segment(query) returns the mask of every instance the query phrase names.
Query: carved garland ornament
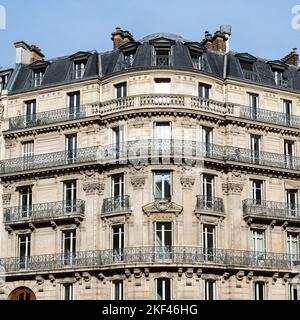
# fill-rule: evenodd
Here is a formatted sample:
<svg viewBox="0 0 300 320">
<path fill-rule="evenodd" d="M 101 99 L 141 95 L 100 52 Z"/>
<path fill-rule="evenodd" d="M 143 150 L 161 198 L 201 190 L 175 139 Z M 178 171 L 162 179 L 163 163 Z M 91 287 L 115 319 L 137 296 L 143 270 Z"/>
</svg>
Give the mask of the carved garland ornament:
<svg viewBox="0 0 300 320">
<path fill-rule="evenodd" d="M 236 182 L 226 182 L 228 183 L 223 183 L 222 186 L 223 193 L 227 195 L 240 195 L 243 190 L 243 184 Z"/>
</svg>

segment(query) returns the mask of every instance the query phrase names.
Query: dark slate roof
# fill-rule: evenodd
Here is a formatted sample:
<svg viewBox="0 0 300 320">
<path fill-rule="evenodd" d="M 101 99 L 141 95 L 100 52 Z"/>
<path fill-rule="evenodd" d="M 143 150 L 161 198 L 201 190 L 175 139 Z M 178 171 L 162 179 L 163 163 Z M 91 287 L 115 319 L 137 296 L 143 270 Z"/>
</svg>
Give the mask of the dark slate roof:
<svg viewBox="0 0 300 320">
<path fill-rule="evenodd" d="M 60 85 L 68 83 L 72 81 L 80 81 L 93 78 L 106 78 L 118 73 L 129 72 L 124 67 L 124 55 L 131 50 L 135 50 L 135 54 L 133 64 L 130 70 L 167 69 L 192 70 L 199 73 L 205 73 L 220 79 L 228 78 L 246 82 L 251 82 L 260 84 L 266 86 L 280 88 L 284 90 L 300 92 L 300 72 L 297 67 L 287 65 L 279 61 L 270 61 L 256 57 L 248 53 L 240 53 L 230 52 L 226 54 L 214 52 L 206 49 L 201 43 L 189 41 L 178 35 L 167 33 L 157 33 L 145 37 L 139 41 L 124 45 L 120 48 L 108 52 L 100 53 L 93 51 L 85 52 L 81 51 L 69 56 L 62 57 L 48 61 L 48 65 L 44 63 L 47 66 L 41 88 Z M 37 90 L 29 87 L 29 85 L 34 65 L 17 65 L 10 82 L 10 93 L 14 93 L 31 90 Z M 153 52 L 153 43 L 169 42 L 172 47 L 172 65 L 168 66 L 153 66 L 152 56 Z M 71 80 L 70 75 L 74 59 L 80 58 L 82 56 L 87 58 L 86 70 L 83 79 Z M 208 65 L 207 71 L 201 71 L 193 68 L 190 52 L 190 50 L 195 50 L 202 53 Z M 289 79 L 289 87 L 277 87 L 274 80 L 274 74 L 272 68 L 278 68 L 284 73 L 284 77 Z M 253 64 L 253 70 L 257 76 L 257 80 L 254 81 L 245 79 L 241 66 L 240 61 Z M 37 62 L 35 69 L 40 65 Z"/>
</svg>

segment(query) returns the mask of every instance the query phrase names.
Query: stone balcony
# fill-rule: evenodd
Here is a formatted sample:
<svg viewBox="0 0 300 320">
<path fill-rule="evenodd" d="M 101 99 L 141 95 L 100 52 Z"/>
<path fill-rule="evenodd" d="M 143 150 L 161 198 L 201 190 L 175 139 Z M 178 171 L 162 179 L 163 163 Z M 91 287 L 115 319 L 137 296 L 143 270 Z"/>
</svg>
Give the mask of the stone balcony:
<svg viewBox="0 0 300 320">
<path fill-rule="evenodd" d="M 156 266 L 162 268 L 178 266 L 217 268 L 227 270 L 263 270 L 267 272 L 293 272 L 300 263 L 298 255 L 293 255 L 277 253 L 257 252 L 242 251 L 222 249 L 210 249 L 209 251 L 199 247 L 185 247 L 141 247 L 121 249 L 117 252 L 113 250 L 91 251 L 78 252 L 71 254 L 55 254 L 34 256 L 19 258 L 4 258 L 0 259 L 0 265 L 6 273 L 6 276 L 13 276 L 17 274 L 31 273 L 36 276 L 36 273 L 63 272 L 78 270 L 97 270 L 114 268 L 137 267 L 147 267 Z"/>
<path fill-rule="evenodd" d="M 33 225 L 33 226 L 45 224 L 52 224 L 66 223 L 66 221 L 71 221 L 80 222 L 84 218 L 85 206 L 85 201 L 77 199 L 72 201 L 64 201 L 44 203 L 34 204 L 30 206 L 22 207 L 14 207 L 4 208 L 3 217 L 4 224 L 8 228 L 14 229 L 24 227 L 24 225 Z"/>
<path fill-rule="evenodd" d="M 257 219 L 267 221 L 279 222 L 283 222 L 300 223 L 300 207 L 297 205 L 290 204 L 283 202 L 268 201 L 260 200 L 247 199 L 243 201 L 243 215 L 246 220 L 252 219 L 250 220 Z"/>
</svg>

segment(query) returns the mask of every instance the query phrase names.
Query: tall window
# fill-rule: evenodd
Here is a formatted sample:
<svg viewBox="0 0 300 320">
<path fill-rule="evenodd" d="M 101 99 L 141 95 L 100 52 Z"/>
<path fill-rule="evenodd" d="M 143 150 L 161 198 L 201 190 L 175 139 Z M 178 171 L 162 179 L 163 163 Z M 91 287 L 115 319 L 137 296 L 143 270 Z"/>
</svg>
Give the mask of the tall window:
<svg viewBox="0 0 300 320">
<path fill-rule="evenodd" d="M 216 300 L 216 282 L 211 280 L 206 280 L 205 283 L 205 300 Z"/>
<path fill-rule="evenodd" d="M 265 283 L 260 282 L 256 282 L 255 285 L 255 300 L 265 300 Z"/>
<path fill-rule="evenodd" d="M 292 300 L 296 301 L 300 300 L 298 298 L 298 293 L 299 285 L 295 283 L 295 284 L 293 283 L 289 285 L 289 299 Z"/>
<path fill-rule="evenodd" d="M 193 68 L 204 71 L 209 71 L 209 66 L 207 61 L 204 56 L 202 52 L 198 52 L 193 50 L 190 50 L 190 52 Z"/>
<path fill-rule="evenodd" d="M 127 51 L 129 52 L 124 52 L 123 55 L 123 63 L 124 69 L 128 69 L 133 67 L 133 64 L 135 55 L 135 51 Z"/>
<path fill-rule="evenodd" d="M 25 186 L 20 188 L 19 189 L 19 204 L 20 210 L 19 215 L 20 213 L 20 218 L 27 218 L 31 217 L 32 213 L 32 186 Z"/>
<path fill-rule="evenodd" d="M 114 198 L 123 197 L 124 195 L 124 174 L 119 174 L 117 175 L 113 175 L 111 179 L 112 179 L 112 197 Z"/>
<path fill-rule="evenodd" d="M 73 265 L 74 261 L 76 257 L 76 230 L 64 230 L 62 236 L 63 234 L 62 245 L 63 257 L 64 265 Z"/>
<path fill-rule="evenodd" d="M 19 253 L 20 269 L 27 269 L 31 266 L 29 265 L 30 261 L 30 255 L 31 239 L 31 235 L 29 234 L 25 234 L 23 235 L 19 235 L 18 238 L 18 249 Z"/>
<path fill-rule="evenodd" d="M 283 100 L 283 109 L 284 117 L 284 121 L 287 126 L 290 126 L 292 121 L 292 102 L 288 100 Z"/>
<path fill-rule="evenodd" d="M 262 230 L 252 230 L 252 245 L 253 249 L 255 256 L 254 254 L 255 259 L 260 261 L 264 262 L 265 258 L 265 232 Z"/>
<path fill-rule="evenodd" d="M 172 246 L 172 223 L 170 222 L 156 222 L 155 225 L 155 245 L 156 259 L 161 260 L 167 260 L 171 258 Z"/>
<path fill-rule="evenodd" d="M 45 70 L 39 70 L 37 71 L 33 71 L 32 80 L 32 87 L 37 87 L 41 85 L 44 77 Z"/>
<path fill-rule="evenodd" d="M 286 191 L 287 209 L 287 215 L 290 216 L 294 216 L 298 215 L 298 190 L 294 189 L 289 189 L 287 190 Z"/>
<path fill-rule="evenodd" d="M 69 164 L 74 163 L 76 162 L 77 154 L 77 134 L 71 134 L 65 136 L 66 154 L 66 163 Z"/>
<path fill-rule="evenodd" d="M 68 107 L 69 119 L 77 119 L 80 115 L 80 92 L 74 92 L 68 94 Z"/>
<path fill-rule="evenodd" d="M 252 81 L 256 81 L 258 80 L 258 76 L 257 75 L 254 71 L 254 66 L 253 62 L 245 61 L 240 60 L 240 63 L 244 78 L 244 79 Z"/>
<path fill-rule="evenodd" d="M 294 143 L 293 141 L 289 141 L 285 140 L 284 142 L 284 146 L 285 162 L 287 168 L 293 168 L 294 160 Z"/>
<path fill-rule="evenodd" d="M 116 158 L 119 158 L 122 154 L 122 152 L 124 148 L 124 127 L 120 126 L 118 127 L 112 128 L 113 134 L 113 143 L 115 146 L 115 153 Z"/>
<path fill-rule="evenodd" d="M 112 232 L 113 252 L 113 258 L 115 262 L 119 262 L 123 261 L 124 249 L 124 225 L 119 225 L 117 226 L 113 226 L 112 228 Z"/>
<path fill-rule="evenodd" d="M 25 108 L 26 120 L 26 124 L 29 125 L 33 123 L 35 123 L 36 119 L 36 100 L 33 100 L 25 102 Z"/>
<path fill-rule="evenodd" d="M 203 225 L 203 245 L 204 257 L 205 261 L 212 261 L 214 260 L 216 245 L 215 247 L 216 239 L 216 227 L 213 225 Z"/>
<path fill-rule="evenodd" d="M 203 196 L 205 203 L 205 207 L 208 208 L 212 208 L 213 206 L 213 200 L 215 193 L 215 189 L 214 176 L 205 174 L 204 176 L 203 174 Z"/>
<path fill-rule="evenodd" d="M 259 164 L 260 160 L 260 153 L 261 137 L 256 135 L 250 135 L 250 139 L 251 153 L 251 162 L 257 164 Z"/>
<path fill-rule="evenodd" d="M 67 284 L 63 284 L 62 287 L 62 300 L 74 300 L 74 284 L 68 283 Z"/>
<path fill-rule="evenodd" d="M 259 95 L 251 93 L 248 94 L 249 100 L 250 115 L 252 119 L 257 119 L 258 114 L 259 102 Z"/>
<path fill-rule="evenodd" d="M 170 66 L 171 64 L 171 47 L 166 45 L 164 46 L 160 46 L 154 47 L 154 56 L 153 63 L 154 61 L 154 66 Z"/>
<path fill-rule="evenodd" d="M 23 169 L 25 170 L 30 167 L 30 166 L 33 162 L 34 150 L 34 142 L 32 141 L 22 142 L 22 151 L 23 165 Z"/>
<path fill-rule="evenodd" d="M 284 74 L 284 71 L 280 70 L 275 70 L 273 71 L 274 73 L 274 79 L 275 83 L 277 86 L 288 87 L 289 83 L 288 80 Z"/>
<path fill-rule="evenodd" d="M 112 299 L 115 300 L 123 300 L 123 281 L 121 280 L 116 280 L 112 282 L 113 294 L 113 295 Z"/>
<path fill-rule="evenodd" d="M 85 70 L 86 64 L 86 60 L 81 60 L 77 61 L 74 61 L 73 66 L 73 75 L 72 79 L 79 79 L 83 78 Z"/>
<path fill-rule="evenodd" d="M 157 153 L 161 154 L 170 154 L 171 148 L 171 141 L 172 137 L 171 128 L 171 123 L 169 122 L 155 122 L 154 125 L 154 149 Z"/>
<path fill-rule="evenodd" d="M 198 96 L 201 98 L 210 99 L 210 96 L 211 86 L 207 84 L 201 83 L 199 83 L 198 88 Z"/>
<path fill-rule="evenodd" d="M 158 200 L 166 200 L 170 201 L 171 199 L 171 172 L 154 172 L 154 198 Z"/>
<path fill-rule="evenodd" d="M 8 81 L 8 75 L 1 75 L 0 78 L 0 95 L 2 91 L 6 89 Z"/>
<path fill-rule="evenodd" d="M 156 281 L 156 300 L 171 300 L 171 279 L 167 278 L 158 278 Z"/>
<path fill-rule="evenodd" d="M 213 139 L 213 128 L 206 127 L 202 127 L 201 134 L 201 139 L 203 151 L 204 154 L 202 155 L 205 157 L 210 157 L 211 155 Z"/>
<path fill-rule="evenodd" d="M 264 200 L 264 181 L 260 180 L 252 180 L 252 198 L 256 206 L 257 205 L 261 205 L 263 200 Z"/>
<path fill-rule="evenodd" d="M 127 95 L 127 84 L 125 81 L 124 83 L 120 83 L 115 85 L 116 95 L 116 97 L 117 99 L 126 97 Z"/>
<path fill-rule="evenodd" d="M 299 262 L 300 255 L 298 254 L 300 253 L 299 248 L 299 234 L 292 233 L 288 233 L 287 236 L 287 241 L 288 253 L 290 257 L 290 261 L 291 261 L 293 265 L 293 262 Z"/>
<path fill-rule="evenodd" d="M 64 208 L 66 213 L 71 213 L 76 212 L 77 192 L 77 181 L 75 180 L 70 181 L 64 182 Z"/>
</svg>

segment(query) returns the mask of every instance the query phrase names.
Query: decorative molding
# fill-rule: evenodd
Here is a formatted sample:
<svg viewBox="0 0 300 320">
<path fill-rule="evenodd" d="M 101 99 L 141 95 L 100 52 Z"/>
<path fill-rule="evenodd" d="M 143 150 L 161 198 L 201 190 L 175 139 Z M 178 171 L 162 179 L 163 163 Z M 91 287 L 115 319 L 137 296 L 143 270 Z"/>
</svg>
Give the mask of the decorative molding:
<svg viewBox="0 0 300 320">
<path fill-rule="evenodd" d="M 272 284 L 274 285 L 279 277 L 279 273 L 274 273 L 272 277 Z"/>
<path fill-rule="evenodd" d="M 244 276 L 245 276 L 245 272 L 243 271 L 239 271 L 238 273 L 237 271 L 236 278 L 238 281 L 242 281 Z"/>
<path fill-rule="evenodd" d="M 243 183 L 237 182 L 227 182 L 222 184 L 222 190 L 225 195 L 240 195 L 242 193 L 243 189 Z"/>
<path fill-rule="evenodd" d="M 149 217 L 153 214 L 162 214 L 160 213 L 175 215 L 173 216 L 178 217 L 181 212 L 183 211 L 183 207 L 173 202 L 171 202 L 164 200 L 159 200 L 161 201 L 156 201 L 146 205 L 141 209 L 147 214 L 148 218 Z"/>
<path fill-rule="evenodd" d="M 134 268 L 133 272 L 135 279 L 140 279 L 142 276 L 142 272 L 140 268 Z"/>
<path fill-rule="evenodd" d="M 195 183 L 195 178 L 190 176 L 182 176 L 180 179 L 181 184 L 184 189 L 189 189 L 191 190 Z"/>
<path fill-rule="evenodd" d="M 93 171 L 86 171 L 84 176 L 82 185 L 83 187 L 84 192 L 85 190 L 86 195 L 102 195 L 105 189 L 105 181 L 104 181 L 99 178 L 99 174 Z"/>
<path fill-rule="evenodd" d="M 248 283 L 253 279 L 254 273 L 255 272 L 252 271 L 248 272 L 248 273 L 246 277 L 247 277 L 247 283 Z"/>
<path fill-rule="evenodd" d="M 187 268 L 186 272 L 185 273 L 186 278 L 191 278 L 189 279 L 193 278 L 194 270 L 193 268 Z"/>
<path fill-rule="evenodd" d="M 3 206 L 9 206 L 11 201 L 12 194 L 10 193 L 4 193 L 2 196 Z"/>
<path fill-rule="evenodd" d="M 133 187 L 134 190 L 143 189 L 145 184 L 146 178 L 145 176 L 138 175 L 136 176 L 132 176 L 131 179 L 131 183 Z"/>
</svg>

